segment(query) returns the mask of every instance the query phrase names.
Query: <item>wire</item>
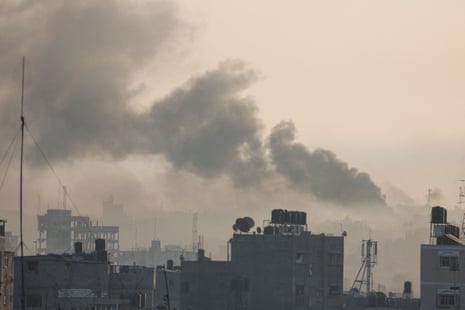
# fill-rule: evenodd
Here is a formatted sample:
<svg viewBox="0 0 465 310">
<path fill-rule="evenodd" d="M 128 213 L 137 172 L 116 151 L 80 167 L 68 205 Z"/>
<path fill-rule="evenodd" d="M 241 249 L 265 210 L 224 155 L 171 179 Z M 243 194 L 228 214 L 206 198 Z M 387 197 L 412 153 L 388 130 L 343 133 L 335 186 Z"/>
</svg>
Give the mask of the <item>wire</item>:
<svg viewBox="0 0 465 310">
<path fill-rule="evenodd" d="M 3 176 L 2 181 L 0 184 L 0 193 L 2 189 L 4 184 L 13 158 L 15 153 L 16 153 L 16 147 L 18 144 L 19 140 L 19 136 L 18 133 L 15 137 L 15 142 L 14 144 L 15 146 L 11 152 L 9 160 L 6 168 L 5 173 Z M 12 143 L 9 144 L 11 145 L 8 148 L 9 150 L 12 144 Z M 6 157 L 5 155 L 4 159 Z M 3 158 L 2 161 L 3 163 Z"/>
<path fill-rule="evenodd" d="M 28 123 L 25 123 L 25 127 L 28 134 L 29 134 L 35 145 L 41 154 L 49 168 L 52 172 L 61 187 L 64 188 L 64 184 L 51 164 L 44 152 L 31 132 L 27 124 Z M 68 191 L 66 197 L 71 203 L 71 204 L 78 215 L 78 216 L 82 217 L 81 212 L 80 214 L 79 210 L 69 194 L 69 192 Z M 93 237 L 93 234 L 89 226 L 85 225 L 91 237 Z"/>
<path fill-rule="evenodd" d="M 11 141 L 5 153 L 0 161 L 0 167 L 7 156 L 10 151 L 12 144 L 18 139 L 20 132 L 20 127 Z"/>
</svg>

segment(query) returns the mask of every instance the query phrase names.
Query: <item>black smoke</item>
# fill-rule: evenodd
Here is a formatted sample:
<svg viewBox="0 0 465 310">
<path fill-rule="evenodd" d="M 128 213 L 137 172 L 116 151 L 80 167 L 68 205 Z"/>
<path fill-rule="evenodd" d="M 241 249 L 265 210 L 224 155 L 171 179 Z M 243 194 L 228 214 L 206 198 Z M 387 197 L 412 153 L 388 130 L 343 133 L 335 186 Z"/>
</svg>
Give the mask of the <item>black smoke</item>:
<svg viewBox="0 0 465 310">
<path fill-rule="evenodd" d="M 18 72 L 21 55 L 27 55 L 26 94 L 26 119 L 37 140 L 52 162 L 89 157 L 120 159 L 133 155 L 159 154 L 168 160 L 174 168 L 191 172 L 204 178 L 229 177 L 237 187 L 255 188 L 268 179 L 283 176 L 296 188 L 313 193 L 318 199 L 342 204 L 363 203 L 383 203 L 379 188 L 373 183 L 368 175 L 349 168 L 332 153 L 324 150 L 310 152 L 302 145 L 293 142 L 295 129 L 291 123 L 282 123 L 273 129 L 268 147 L 264 145 L 263 128 L 255 102 L 242 94 L 256 79 L 256 73 L 239 61 L 225 61 L 215 69 L 193 77 L 161 99 L 153 103 L 146 112 L 136 112 L 129 104 L 134 92 L 131 87 L 135 74 L 157 60 L 159 56 L 181 41 L 183 31 L 188 25 L 181 20 L 175 5 L 170 1 L 69 1 L 47 0 L 38 2 L 5 0 L 0 5 L 0 54 L 0 104 L 1 138 L 6 141 L 11 135 L 8 129 L 18 127 L 18 100 L 20 76 L 10 72 Z M 42 159 L 29 157 L 29 163 L 40 164 Z"/>
<path fill-rule="evenodd" d="M 376 205 L 384 204 L 380 189 L 377 185 L 373 183 L 368 174 L 359 172 L 354 168 L 349 168 L 347 164 L 337 159 L 336 155 L 330 151 L 321 149 L 310 152 L 305 146 L 294 141 L 296 128 L 292 122 L 283 122 L 273 127 L 269 140 L 272 161 L 276 168 L 277 172 L 285 176 L 293 185 L 302 190 L 312 192 L 315 196 L 321 200 L 333 202 L 339 204 L 355 204 L 360 203 L 367 204 L 371 203 Z"/>
</svg>

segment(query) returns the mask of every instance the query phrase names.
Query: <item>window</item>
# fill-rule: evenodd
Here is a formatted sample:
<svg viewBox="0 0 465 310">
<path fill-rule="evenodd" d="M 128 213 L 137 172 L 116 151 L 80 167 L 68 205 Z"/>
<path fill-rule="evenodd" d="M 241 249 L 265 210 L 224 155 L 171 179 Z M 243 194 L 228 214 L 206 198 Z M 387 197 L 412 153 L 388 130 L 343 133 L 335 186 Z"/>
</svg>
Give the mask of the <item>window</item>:
<svg viewBox="0 0 465 310">
<path fill-rule="evenodd" d="M 341 290 L 339 285 L 330 285 L 329 288 L 329 295 L 334 296 L 341 295 Z"/>
<path fill-rule="evenodd" d="M 304 285 L 301 285 L 297 284 L 295 288 L 295 292 L 296 296 L 300 296 L 304 295 L 304 287 L 305 289 Z"/>
<path fill-rule="evenodd" d="M 450 268 L 458 266 L 458 256 L 441 256 L 440 255 L 439 260 L 440 267 L 446 267 Z"/>
<path fill-rule="evenodd" d="M 329 254 L 329 265 L 338 266 L 342 265 L 342 255 L 340 254 Z"/>
<path fill-rule="evenodd" d="M 27 264 L 27 271 L 32 272 L 38 273 L 38 261 L 28 261 Z"/>
<path fill-rule="evenodd" d="M 31 295 L 27 295 L 26 299 L 26 303 L 28 307 L 41 307 L 41 295 L 37 294 L 33 294 Z"/>
<path fill-rule="evenodd" d="M 452 306 L 456 305 L 456 295 L 452 294 L 439 294 L 437 297 L 437 305 L 440 306 L 446 307 L 447 306 Z"/>
<path fill-rule="evenodd" d="M 304 253 L 300 252 L 299 252 L 297 253 L 296 254 L 296 263 L 303 263 L 304 261 Z"/>
</svg>

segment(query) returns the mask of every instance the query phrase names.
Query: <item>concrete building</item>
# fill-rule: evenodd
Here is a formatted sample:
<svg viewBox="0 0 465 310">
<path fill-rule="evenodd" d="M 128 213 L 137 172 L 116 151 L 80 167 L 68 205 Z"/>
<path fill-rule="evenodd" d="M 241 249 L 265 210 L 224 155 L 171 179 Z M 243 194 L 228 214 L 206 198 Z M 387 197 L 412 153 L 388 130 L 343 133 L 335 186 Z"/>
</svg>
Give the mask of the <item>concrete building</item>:
<svg viewBox="0 0 465 310">
<path fill-rule="evenodd" d="M 194 310 L 201 309 L 205 310 L 222 309 L 244 309 L 241 304 L 248 304 L 248 291 L 238 285 L 235 286 L 233 280 L 236 277 L 232 271 L 232 263 L 225 261 L 212 261 L 204 256 L 204 252 L 200 248 L 198 261 L 183 261 L 181 267 L 181 278 L 180 289 L 181 305 L 180 309 L 186 309 Z"/>
<path fill-rule="evenodd" d="M 432 208 L 430 232 L 430 244 L 421 245 L 420 280 L 421 278 L 421 296 L 420 301 L 422 310 L 443 309 L 465 309 L 465 267 L 463 263 L 465 260 L 465 243 L 459 238 L 460 234 L 460 229 L 456 226 L 452 225 L 447 222 L 447 209 L 438 206 Z"/>
<path fill-rule="evenodd" d="M 177 245 L 166 245 L 162 248 L 160 240 L 152 240 L 150 248 L 144 248 L 129 250 L 120 250 L 118 257 L 114 258 L 114 262 L 121 265 L 126 265 L 133 264 L 141 266 L 154 267 L 165 264 L 170 259 L 175 265 L 179 266 L 181 262 L 181 258 L 185 260 L 195 260 L 198 254 Z"/>
<path fill-rule="evenodd" d="M 340 305 L 343 288 L 343 268 L 344 242 L 342 237 L 327 236 L 323 234 L 315 235 L 306 231 L 296 234 L 286 234 L 280 233 L 271 235 L 249 234 L 235 234 L 231 242 L 232 265 L 235 273 L 249 280 L 250 307 L 247 309 L 332 309 Z"/>
<path fill-rule="evenodd" d="M 6 220 L 0 220 L 0 310 L 11 310 L 13 307 L 14 279 L 14 252 L 8 251 L 6 241 L 5 232 L 5 228 Z"/>
<path fill-rule="evenodd" d="M 76 243 L 74 254 L 54 254 L 31 256 L 24 257 L 25 296 L 24 300 L 26 309 L 57 309 L 70 310 L 89 309 L 96 310 L 149 309 L 153 309 L 154 279 L 154 269 L 134 266 L 118 266 L 110 268 L 108 258 L 103 239 L 96 239 L 96 251 L 90 254 L 82 252 L 82 244 Z M 21 282 L 17 280 L 15 284 L 14 309 L 21 309 Z M 16 279 L 20 279 L 21 271 L 18 257 L 15 272 Z"/>
<path fill-rule="evenodd" d="M 451 309 L 465 309 L 465 266 L 461 266 L 465 260 L 465 246 L 461 245 L 435 245 L 421 245 L 421 309 L 426 310 L 450 308 Z"/>
<path fill-rule="evenodd" d="M 181 270 L 179 266 L 175 267 L 173 265 L 173 261 L 168 261 L 165 267 L 163 266 L 157 266 L 156 271 L 156 282 L 155 301 L 156 309 L 164 310 L 168 310 L 168 299 L 167 295 L 169 295 L 169 302 L 171 310 L 180 310 L 181 308 L 180 290 L 181 286 Z"/>
<path fill-rule="evenodd" d="M 59 254 L 72 252 L 73 244 L 77 242 L 81 242 L 83 247 L 83 251 L 88 252 L 92 251 L 94 243 L 96 239 L 104 239 L 111 258 L 117 257 L 119 250 L 119 226 L 104 226 L 94 225 L 88 216 L 72 216 L 71 210 L 57 209 L 49 209 L 46 214 L 38 216 L 38 222 L 39 238 L 37 244 L 38 250 L 38 254 Z"/>
<path fill-rule="evenodd" d="M 154 303 L 155 286 L 154 277 L 154 268 L 133 265 L 129 266 L 111 266 L 109 277 L 109 291 L 108 295 L 110 299 L 118 300 L 116 299 L 129 300 L 135 309 L 153 309 Z"/>
<path fill-rule="evenodd" d="M 344 241 L 343 237 L 328 236 L 323 234 L 313 234 L 307 230 L 305 213 L 295 211 L 273 210 L 272 220 L 267 222 L 262 234 L 259 228 L 253 233 L 249 233 L 250 228 L 254 226 L 253 220 L 249 218 L 237 219 L 235 226 L 236 232 L 230 241 L 231 261 L 212 261 L 204 256 L 203 250 L 199 250 L 198 260 L 193 262 L 185 261 L 181 262 L 181 281 L 180 286 L 181 310 L 238 309 L 296 310 L 305 309 L 340 309 L 342 304 Z"/>
</svg>

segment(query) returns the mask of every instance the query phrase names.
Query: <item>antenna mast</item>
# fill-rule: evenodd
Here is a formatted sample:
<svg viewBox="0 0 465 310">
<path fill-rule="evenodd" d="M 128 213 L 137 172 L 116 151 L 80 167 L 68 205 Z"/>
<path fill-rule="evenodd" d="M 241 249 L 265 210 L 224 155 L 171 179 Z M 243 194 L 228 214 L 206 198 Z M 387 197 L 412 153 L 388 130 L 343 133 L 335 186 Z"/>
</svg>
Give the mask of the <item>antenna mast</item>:
<svg viewBox="0 0 465 310">
<path fill-rule="evenodd" d="M 362 286 L 366 285 L 366 296 L 372 291 L 372 269 L 377 262 L 377 241 L 372 240 L 371 237 L 367 240 L 362 240 L 362 264 L 358 272 L 355 280 L 350 291 L 354 292 L 354 289 L 358 289 L 358 292 L 362 293 Z"/>
<path fill-rule="evenodd" d="M 193 215 L 192 234 L 192 252 L 196 252 L 198 249 L 198 214 L 196 211 Z"/>
<path fill-rule="evenodd" d="M 21 271 L 21 309 L 24 310 L 25 308 L 25 298 L 24 275 L 24 262 L 23 239 L 23 159 L 24 137 L 24 131 L 25 123 L 23 111 L 24 95 L 24 88 L 25 56 L 23 56 L 22 61 L 22 76 L 21 99 L 21 114 L 20 118 L 21 124 L 21 141 L 20 164 L 20 237 Z"/>
</svg>

